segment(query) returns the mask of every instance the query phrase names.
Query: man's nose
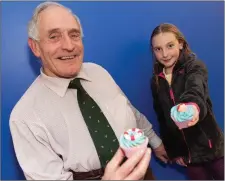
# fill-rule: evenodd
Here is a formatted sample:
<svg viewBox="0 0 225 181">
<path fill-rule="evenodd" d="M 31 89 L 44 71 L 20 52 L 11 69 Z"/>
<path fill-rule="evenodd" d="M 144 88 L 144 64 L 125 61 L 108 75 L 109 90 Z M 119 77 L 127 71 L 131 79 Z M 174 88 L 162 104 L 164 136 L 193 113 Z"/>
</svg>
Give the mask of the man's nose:
<svg viewBox="0 0 225 181">
<path fill-rule="evenodd" d="M 65 35 L 62 39 L 62 48 L 65 50 L 69 51 L 73 51 L 75 47 L 74 43 L 71 38 L 67 35 Z"/>
</svg>

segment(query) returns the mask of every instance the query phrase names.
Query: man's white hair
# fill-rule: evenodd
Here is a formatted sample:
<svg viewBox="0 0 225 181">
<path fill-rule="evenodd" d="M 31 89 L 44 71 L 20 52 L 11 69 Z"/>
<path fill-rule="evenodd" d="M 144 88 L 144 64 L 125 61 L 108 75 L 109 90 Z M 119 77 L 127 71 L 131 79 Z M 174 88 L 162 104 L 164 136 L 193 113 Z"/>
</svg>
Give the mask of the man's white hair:
<svg viewBox="0 0 225 181">
<path fill-rule="evenodd" d="M 28 24 L 28 37 L 33 39 L 35 40 L 39 40 L 38 23 L 39 14 L 44 10 L 51 6 L 57 6 L 62 7 L 69 11 L 72 14 L 79 25 L 80 27 L 81 35 L 83 38 L 83 32 L 81 24 L 79 19 L 76 15 L 72 13 L 71 9 L 68 8 L 58 3 L 54 2 L 46 2 L 39 4 L 34 11 L 32 18 Z"/>
</svg>

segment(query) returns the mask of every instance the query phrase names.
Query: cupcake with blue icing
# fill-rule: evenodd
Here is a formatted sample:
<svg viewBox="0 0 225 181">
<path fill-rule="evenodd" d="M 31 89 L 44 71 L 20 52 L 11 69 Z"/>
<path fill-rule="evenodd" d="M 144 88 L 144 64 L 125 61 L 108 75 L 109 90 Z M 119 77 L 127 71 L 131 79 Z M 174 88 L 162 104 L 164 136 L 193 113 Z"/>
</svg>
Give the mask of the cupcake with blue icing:
<svg viewBox="0 0 225 181">
<path fill-rule="evenodd" d="M 120 142 L 120 146 L 124 152 L 127 158 L 131 157 L 134 153 L 140 150 L 148 148 L 147 147 L 148 141 L 148 137 L 145 136 L 143 131 L 141 129 L 135 128 L 131 128 L 133 129 L 129 129 L 123 133 L 120 137 L 119 144 Z"/>
<path fill-rule="evenodd" d="M 194 105 L 192 104 L 178 104 L 180 105 L 173 106 L 171 109 L 171 117 L 172 119 L 178 127 L 180 129 L 186 128 L 188 127 L 188 123 L 193 120 L 193 119 L 195 112 Z"/>
</svg>

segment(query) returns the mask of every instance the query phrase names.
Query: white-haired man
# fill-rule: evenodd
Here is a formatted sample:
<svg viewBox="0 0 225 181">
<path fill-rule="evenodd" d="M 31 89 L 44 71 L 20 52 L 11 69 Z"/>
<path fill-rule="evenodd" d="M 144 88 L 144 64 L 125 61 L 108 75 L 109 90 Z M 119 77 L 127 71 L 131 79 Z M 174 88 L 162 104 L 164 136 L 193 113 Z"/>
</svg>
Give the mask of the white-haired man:
<svg viewBox="0 0 225 181">
<path fill-rule="evenodd" d="M 148 169 L 150 158 L 150 148 L 141 151 L 127 160 L 124 160 L 124 154 L 118 144 L 118 137 L 127 129 L 133 127 L 138 127 L 143 130 L 149 139 L 149 143 L 158 157 L 166 161 L 166 153 L 161 140 L 154 132 L 151 125 L 144 116 L 137 111 L 129 102 L 107 71 L 100 66 L 93 63 L 83 63 L 83 59 L 84 49 L 82 41 L 83 32 L 79 19 L 67 8 L 57 3 L 51 2 L 46 2 L 39 5 L 36 9 L 28 27 L 28 32 L 29 36 L 28 43 L 32 51 L 36 57 L 40 58 L 42 64 L 41 73 L 14 107 L 10 117 L 10 128 L 17 158 L 26 178 L 34 180 L 65 180 L 80 179 L 133 180 L 142 179 L 150 170 Z M 152 174 L 147 178 L 152 178 Z"/>
</svg>

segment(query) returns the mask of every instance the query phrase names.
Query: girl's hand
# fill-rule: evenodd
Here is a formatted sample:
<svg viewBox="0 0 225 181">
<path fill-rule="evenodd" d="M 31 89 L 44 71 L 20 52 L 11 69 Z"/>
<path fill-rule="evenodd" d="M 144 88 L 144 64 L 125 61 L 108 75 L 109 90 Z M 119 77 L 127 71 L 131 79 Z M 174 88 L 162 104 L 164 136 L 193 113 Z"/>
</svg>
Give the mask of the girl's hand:
<svg viewBox="0 0 225 181">
<path fill-rule="evenodd" d="M 193 104 L 193 106 L 195 113 L 193 117 L 192 122 L 191 120 L 188 124 L 189 128 L 190 126 L 194 126 L 199 120 L 199 111 L 196 105 Z"/>
</svg>

